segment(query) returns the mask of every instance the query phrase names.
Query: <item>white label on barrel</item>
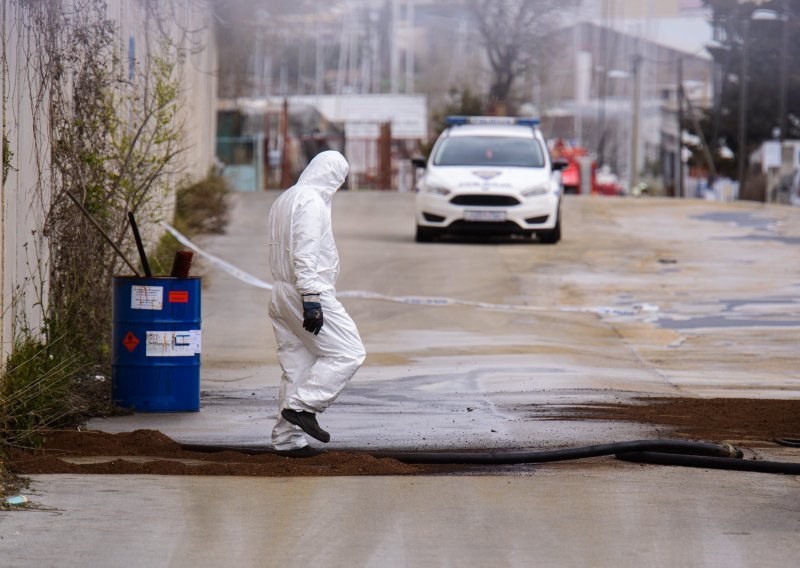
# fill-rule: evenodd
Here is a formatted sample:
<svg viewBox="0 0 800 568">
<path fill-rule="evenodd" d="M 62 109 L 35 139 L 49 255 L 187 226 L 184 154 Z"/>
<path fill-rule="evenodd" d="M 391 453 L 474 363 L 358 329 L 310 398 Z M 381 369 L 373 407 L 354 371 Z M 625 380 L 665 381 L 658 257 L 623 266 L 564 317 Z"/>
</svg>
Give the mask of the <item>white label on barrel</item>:
<svg viewBox="0 0 800 568">
<path fill-rule="evenodd" d="M 159 357 L 192 356 L 200 353 L 201 347 L 201 330 L 191 330 L 187 331 L 146 331 L 146 357 Z"/>
<path fill-rule="evenodd" d="M 157 286 L 141 286 L 133 285 L 131 295 L 131 309 L 148 310 L 162 310 L 163 306 L 163 287 Z"/>
</svg>

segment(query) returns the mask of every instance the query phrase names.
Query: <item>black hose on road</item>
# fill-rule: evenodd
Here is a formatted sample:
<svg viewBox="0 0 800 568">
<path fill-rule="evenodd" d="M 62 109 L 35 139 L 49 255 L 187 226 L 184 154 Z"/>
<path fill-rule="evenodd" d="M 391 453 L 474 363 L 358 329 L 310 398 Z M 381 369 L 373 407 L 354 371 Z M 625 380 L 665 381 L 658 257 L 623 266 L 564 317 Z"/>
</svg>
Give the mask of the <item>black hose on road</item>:
<svg viewBox="0 0 800 568">
<path fill-rule="evenodd" d="M 430 452 L 369 452 L 372 456 L 380 458 L 392 458 L 405 463 L 418 464 L 508 465 L 553 462 L 622 454 L 634 452 L 652 452 L 689 455 L 701 455 L 731 458 L 742 457 L 742 452 L 727 444 L 720 445 L 697 442 L 666 440 L 640 440 L 564 449 L 539 451 Z"/>
<path fill-rule="evenodd" d="M 795 475 L 800 475 L 800 463 L 747 460 L 742 459 L 743 453 L 732 445 L 670 440 L 638 440 L 555 450 L 533 451 L 516 451 L 498 450 L 465 452 L 451 451 L 418 452 L 386 451 L 362 452 L 377 458 L 390 458 L 409 464 L 446 465 L 512 465 L 555 462 L 605 456 L 614 456 L 621 460 L 641 463 Z M 327 452 L 313 449 L 283 452 L 262 446 L 235 446 L 184 444 L 180 448 L 186 451 L 204 452 L 235 451 L 250 454 L 273 454 L 296 458 L 306 458 L 321 455 Z"/>
<path fill-rule="evenodd" d="M 800 463 L 748 460 L 721 457 L 680 455 L 667 453 L 647 452 L 636 452 L 616 455 L 617 458 L 626 461 L 641 463 L 728 470 L 795 475 L 800 475 Z"/>
</svg>

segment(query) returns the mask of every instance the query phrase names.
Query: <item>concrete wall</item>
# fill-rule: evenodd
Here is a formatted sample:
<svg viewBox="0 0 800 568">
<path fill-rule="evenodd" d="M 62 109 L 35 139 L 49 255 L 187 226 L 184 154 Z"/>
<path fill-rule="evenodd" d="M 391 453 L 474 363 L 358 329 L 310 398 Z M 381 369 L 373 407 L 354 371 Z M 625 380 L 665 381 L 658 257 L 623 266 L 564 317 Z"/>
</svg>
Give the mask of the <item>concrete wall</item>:
<svg viewBox="0 0 800 568">
<path fill-rule="evenodd" d="M 2 45 L 3 64 L 0 68 L 0 83 L 3 99 L 2 120 L 7 138 L 12 167 L 5 181 L 0 179 L 0 314 L 0 360 L 5 359 L 13 344 L 13 336 L 23 323 L 36 330 L 41 325 L 41 310 L 36 303 L 46 300 L 46 265 L 42 273 L 37 273 L 36 254 L 46 254 L 47 244 L 41 230 L 48 205 L 48 192 L 38 192 L 36 187 L 49 188 L 49 141 L 47 137 L 47 112 L 34 110 L 37 71 L 25 56 L 25 47 L 31 40 L 22 24 L 29 3 L 22 0 L 4 0 L 0 5 L 0 38 Z M 172 191 L 164 199 L 164 216 L 170 216 L 174 202 L 174 189 L 181 185 L 204 177 L 213 166 L 216 128 L 217 53 L 211 9 L 208 0 L 166 0 L 153 3 L 165 16 L 159 25 L 147 18 L 146 3 L 139 0 L 107 0 L 107 16 L 117 27 L 119 74 L 124 78 L 128 73 L 129 47 L 134 47 L 133 56 L 138 65 L 147 62 L 148 46 L 156 46 L 165 35 L 186 51 L 187 55 L 179 68 L 182 89 L 179 121 L 183 123 L 187 150 L 179 156 L 180 163 L 171 182 Z M 151 226 L 151 238 L 156 236 Z"/>
<path fill-rule="evenodd" d="M 34 329 L 41 327 L 43 312 L 36 306 L 39 300 L 45 301 L 42 275 L 37 270 L 37 255 L 41 255 L 46 262 L 46 245 L 41 231 L 49 184 L 47 164 L 49 159 L 49 144 L 41 134 L 42 122 L 36 120 L 33 105 L 33 95 L 40 87 L 35 70 L 25 65 L 24 44 L 27 39 L 22 33 L 22 7 L 20 2 L 4 2 L 0 11 L 2 27 L 0 36 L 7 60 L 0 70 L 3 99 L 3 124 L 8 146 L 3 148 L 3 163 L 10 159 L 11 166 L 5 181 L 0 178 L 0 271 L 2 307 L 0 314 L 0 360 L 4 358 L 13 345 L 14 333 L 22 324 Z M 42 110 L 41 118 L 46 118 L 46 112 Z"/>
<path fill-rule="evenodd" d="M 131 59 L 139 66 L 145 65 L 148 53 L 159 55 L 161 42 L 167 40 L 180 48 L 185 57 L 177 69 L 181 84 L 181 103 L 176 121 L 184 130 L 186 151 L 177 157 L 175 172 L 169 183 L 175 188 L 191 183 L 206 176 L 214 164 L 216 136 L 217 56 L 212 10 L 207 0 L 171 0 L 154 4 L 156 11 L 145 9 L 145 3 L 138 0 L 107 0 L 108 13 L 119 25 L 119 57 L 122 64 L 121 74 L 125 75 Z M 141 228 L 145 242 L 155 243 L 161 232 L 158 220 L 171 220 L 174 210 L 174 191 L 151 210 L 139 214 L 142 220 L 149 218 L 152 222 L 143 221 Z"/>
</svg>

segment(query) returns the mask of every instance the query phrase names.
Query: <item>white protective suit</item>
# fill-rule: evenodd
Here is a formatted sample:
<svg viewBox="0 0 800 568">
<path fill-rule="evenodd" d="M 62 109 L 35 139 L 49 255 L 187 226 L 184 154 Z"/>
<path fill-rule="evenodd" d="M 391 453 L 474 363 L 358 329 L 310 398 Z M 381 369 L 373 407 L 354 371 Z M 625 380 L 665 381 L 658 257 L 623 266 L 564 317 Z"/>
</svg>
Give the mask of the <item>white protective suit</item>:
<svg viewBox="0 0 800 568">
<path fill-rule="evenodd" d="M 275 283 L 268 310 L 277 344 L 277 354 L 283 372 L 280 385 L 278 419 L 272 433 L 273 446 L 279 450 L 296 449 L 308 445 L 303 431 L 283 418 L 279 412 L 285 408 L 320 414 L 336 399 L 365 359 L 365 351 L 355 324 L 335 296 L 335 283 L 339 270 L 339 259 L 331 228 L 331 204 L 333 195 L 343 183 L 348 171 L 347 160 L 337 151 L 326 151 L 317 155 L 302 173 L 296 185 L 285 191 L 272 205 L 268 219 L 268 259 Z M 318 336 L 303 329 L 303 294 L 319 294 L 325 323 Z"/>
</svg>

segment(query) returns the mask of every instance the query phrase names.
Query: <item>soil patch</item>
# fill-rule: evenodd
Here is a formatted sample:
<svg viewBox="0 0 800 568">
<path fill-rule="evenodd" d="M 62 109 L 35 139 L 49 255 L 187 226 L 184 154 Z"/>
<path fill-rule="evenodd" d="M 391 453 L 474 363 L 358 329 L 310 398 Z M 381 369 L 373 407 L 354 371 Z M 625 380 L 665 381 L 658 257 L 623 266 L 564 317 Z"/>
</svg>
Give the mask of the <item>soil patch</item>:
<svg viewBox="0 0 800 568">
<path fill-rule="evenodd" d="M 596 420 L 625 421 L 674 427 L 676 435 L 709 440 L 760 440 L 769 441 L 779 438 L 800 438 L 800 400 L 744 399 L 712 398 L 713 399 L 658 397 L 637 397 L 629 404 L 598 404 L 561 407 L 547 415 L 547 419 L 572 420 Z"/>
<path fill-rule="evenodd" d="M 209 453 L 182 450 L 180 444 L 158 431 L 146 430 L 115 434 L 93 431 L 69 431 L 50 432 L 42 449 L 34 451 L 10 450 L 7 465 L 11 472 L 24 475 L 51 473 L 195 475 L 260 476 L 269 477 L 293 476 L 412 475 L 442 472 L 442 467 L 405 464 L 393 459 L 377 458 L 367 454 L 351 452 L 326 452 L 309 458 L 293 458 L 270 453 L 256 454 L 233 451 Z M 93 457 L 99 457 L 96 463 L 72 463 L 71 458 Z M 136 462 L 125 458 L 136 457 Z"/>
<path fill-rule="evenodd" d="M 390 458 L 378 458 L 362 452 L 326 452 L 307 458 L 288 457 L 272 453 L 229 451 L 210 453 L 184 450 L 180 444 L 158 431 L 146 430 L 115 434 L 93 431 L 64 430 L 50 432 L 42 449 L 34 451 L 7 450 L 5 465 L 10 473 L 22 475 L 52 473 L 194 475 L 262 476 L 267 477 L 449 474 L 466 471 L 470 468 L 453 466 L 406 464 Z M 549 407 L 545 417 L 538 413 L 532 419 L 625 421 L 665 426 L 674 429 L 671 436 L 714 441 L 771 441 L 779 438 L 800 439 L 800 400 L 714 399 L 655 397 L 636 397 L 629 403 L 580 405 Z"/>
</svg>

